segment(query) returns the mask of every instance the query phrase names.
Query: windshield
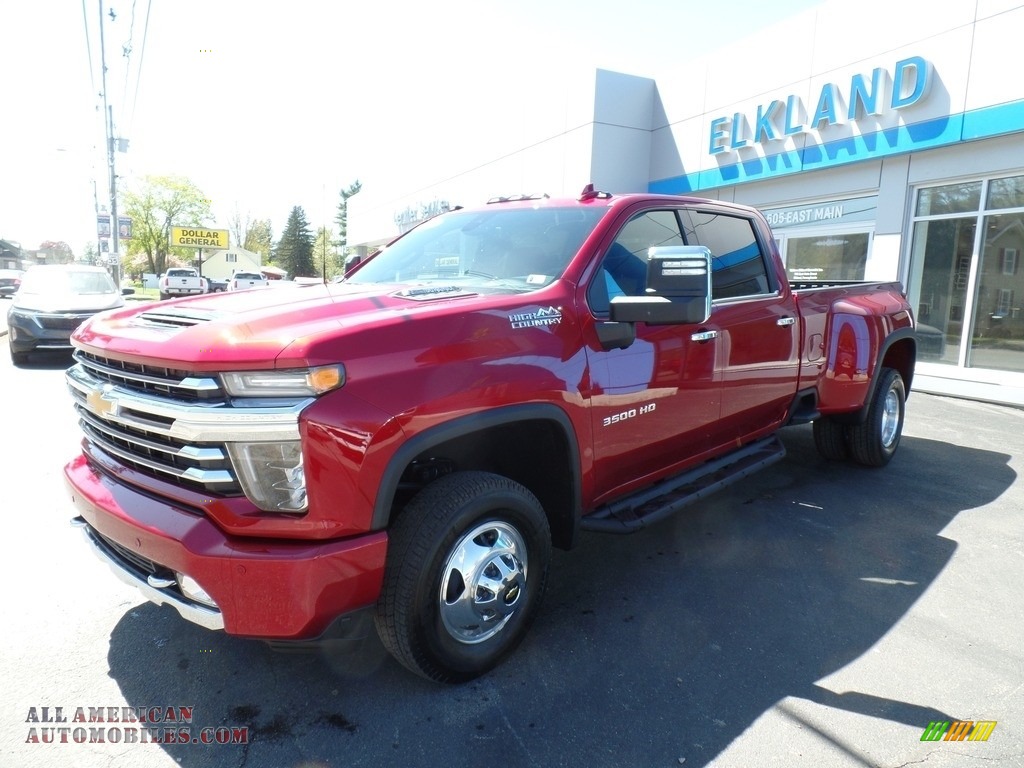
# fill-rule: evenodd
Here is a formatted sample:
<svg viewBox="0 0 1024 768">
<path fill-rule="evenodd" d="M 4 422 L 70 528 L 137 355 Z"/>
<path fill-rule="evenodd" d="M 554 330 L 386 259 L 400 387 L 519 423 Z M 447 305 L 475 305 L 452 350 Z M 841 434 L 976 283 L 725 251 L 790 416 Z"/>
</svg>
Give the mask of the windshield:
<svg viewBox="0 0 1024 768">
<path fill-rule="evenodd" d="M 95 295 L 108 294 L 117 292 L 108 273 L 104 271 L 82 270 L 44 269 L 29 269 L 23 277 L 19 291 L 19 295 L 31 294 L 46 295 L 60 294 L 79 295 Z"/>
<path fill-rule="evenodd" d="M 421 225 L 384 250 L 345 281 L 352 283 L 410 283 L 441 282 L 462 287 L 472 286 L 473 290 L 530 291 L 547 285 L 560 276 L 607 209 L 574 207 L 556 208 L 497 208 L 444 214 Z"/>
</svg>

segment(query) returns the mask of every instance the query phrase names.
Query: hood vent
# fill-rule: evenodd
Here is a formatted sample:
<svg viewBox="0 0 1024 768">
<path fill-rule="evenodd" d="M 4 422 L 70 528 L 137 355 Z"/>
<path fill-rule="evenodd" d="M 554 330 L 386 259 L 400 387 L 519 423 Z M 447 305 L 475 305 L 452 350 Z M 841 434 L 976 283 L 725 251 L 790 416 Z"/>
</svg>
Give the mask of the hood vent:
<svg viewBox="0 0 1024 768">
<path fill-rule="evenodd" d="M 456 295 L 467 296 L 476 294 L 467 291 L 459 286 L 450 285 L 446 286 L 420 286 L 402 290 L 395 293 L 396 297 L 419 301 L 450 297 Z"/>
<path fill-rule="evenodd" d="M 145 312 L 137 316 L 135 323 L 145 327 L 171 330 L 189 327 L 217 319 L 222 316 L 222 313 L 194 309 L 176 308 L 156 309 Z"/>
</svg>

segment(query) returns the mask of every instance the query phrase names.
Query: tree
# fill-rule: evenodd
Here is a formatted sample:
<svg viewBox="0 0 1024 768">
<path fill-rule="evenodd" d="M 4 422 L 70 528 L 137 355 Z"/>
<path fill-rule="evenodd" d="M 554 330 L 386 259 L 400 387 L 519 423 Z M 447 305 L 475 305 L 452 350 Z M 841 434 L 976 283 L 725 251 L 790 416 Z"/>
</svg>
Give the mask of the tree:
<svg viewBox="0 0 1024 768">
<path fill-rule="evenodd" d="M 128 241 L 127 255 L 145 254 L 147 271 L 157 274 L 163 274 L 167 268 L 169 257 L 175 257 L 186 263 L 194 258 L 194 249 L 170 246 L 170 226 L 207 226 L 212 217 L 209 200 L 189 179 L 178 176 L 145 176 L 138 188 L 126 191 L 123 198 L 125 214 L 132 219 L 132 239 Z"/>
<path fill-rule="evenodd" d="M 317 232 L 313 245 L 313 260 L 316 267 L 327 280 L 343 272 L 343 266 L 339 257 L 339 252 L 333 237 L 333 229 L 326 227 L 320 227 Z"/>
<path fill-rule="evenodd" d="M 229 233 L 232 241 L 236 246 L 245 248 L 245 238 L 252 224 L 252 220 L 248 211 L 244 216 L 240 212 L 236 204 L 235 210 L 229 221 Z"/>
<path fill-rule="evenodd" d="M 284 230 L 275 250 L 275 259 L 278 266 L 286 271 L 290 277 L 317 277 L 317 271 L 314 266 L 313 257 L 313 239 L 304 210 L 301 206 L 294 206 L 290 214 Z"/>
<path fill-rule="evenodd" d="M 81 259 L 81 263 L 89 265 L 93 265 L 97 263 L 97 251 L 96 244 L 90 241 L 85 245 L 82 258 Z"/>
<path fill-rule="evenodd" d="M 339 192 L 341 199 L 338 206 L 338 211 L 336 217 L 336 222 L 338 226 L 338 240 L 336 241 L 340 254 L 344 256 L 347 250 L 347 201 L 361 190 L 361 182 L 357 180 L 346 189 L 343 189 Z"/>
<path fill-rule="evenodd" d="M 271 221 L 267 219 L 258 219 L 248 224 L 242 245 L 245 249 L 259 254 L 264 261 L 268 261 L 272 255 L 273 239 Z"/>
<path fill-rule="evenodd" d="M 55 264 L 65 264 L 74 260 L 74 256 L 71 248 L 65 241 L 44 241 L 40 245 L 37 251 L 37 258 L 41 259 L 42 263 Z"/>
</svg>

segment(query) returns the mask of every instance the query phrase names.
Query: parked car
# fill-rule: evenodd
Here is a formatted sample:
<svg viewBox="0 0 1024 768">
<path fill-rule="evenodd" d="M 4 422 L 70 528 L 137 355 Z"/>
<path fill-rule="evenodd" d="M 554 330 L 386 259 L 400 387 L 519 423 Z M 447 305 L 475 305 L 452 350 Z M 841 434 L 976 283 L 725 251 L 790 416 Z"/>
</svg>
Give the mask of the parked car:
<svg viewBox="0 0 1024 768">
<path fill-rule="evenodd" d="M 228 286 L 228 281 L 209 278 L 208 282 L 209 286 L 209 292 L 213 293 L 226 291 Z"/>
<path fill-rule="evenodd" d="M 0 271 L 0 297 L 8 298 L 17 291 L 21 281 L 24 271 L 15 269 L 4 269 Z"/>
<path fill-rule="evenodd" d="M 268 281 L 262 274 L 251 272 L 239 272 L 234 274 L 228 284 L 228 290 L 235 291 L 258 287 L 267 287 Z"/>
<path fill-rule="evenodd" d="M 27 362 L 29 352 L 36 350 L 71 350 L 70 335 L 80 324 L 99 312 L 123 306 L 123 294 L 134 289 L 118 290 L 106 269 L 101 267 L 81 265 L 40 265 L 30 267 L 24 274 L 7 314 L 9 345 L 12 362 L 17 365 Z"/>
</svg>

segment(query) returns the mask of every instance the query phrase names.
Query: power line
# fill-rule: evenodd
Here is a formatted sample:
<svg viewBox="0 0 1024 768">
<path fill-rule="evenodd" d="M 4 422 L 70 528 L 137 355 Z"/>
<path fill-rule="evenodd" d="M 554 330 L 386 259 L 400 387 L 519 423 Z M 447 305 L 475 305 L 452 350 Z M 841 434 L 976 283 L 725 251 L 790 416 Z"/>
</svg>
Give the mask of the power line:
<svg viewBox="0 0 1024 768">
<path fill-rule="evenodd" d="M 136 79 L 135 90 L 132 101 L 130 116 L 128 122 L 129 135 L 134 126 L 134 116 L 138 97 L 139 87 L 141 80 L 142 68 L 148 34 L 148 28 L 151 12 L 152 0 L 148 0 L 146 12 L 146 19 L 143 33 L 142 44 L 140 49 Z"/>
<path fill-rule="evenodd" d="M 91 50 L 91 42 L 89 32 L 88 16 L 86 6 L 86 0 L 82 0 L 83 19 L 89 67 L 90 85 L 93 94 L 96 95 L 93 61 Z"/>
<path fill-rule="evenodd" d="M 133 0 L 132 4 L 127 41 L 122 44 L 122 54 L 125 60 L 125 73 L 124 86 L 122 96 L 122 109 L 126 108 L 127 102 L 127 95 L 131 64 L 132 42 L 134 30 L 136 0 Z"/>
</svg>

